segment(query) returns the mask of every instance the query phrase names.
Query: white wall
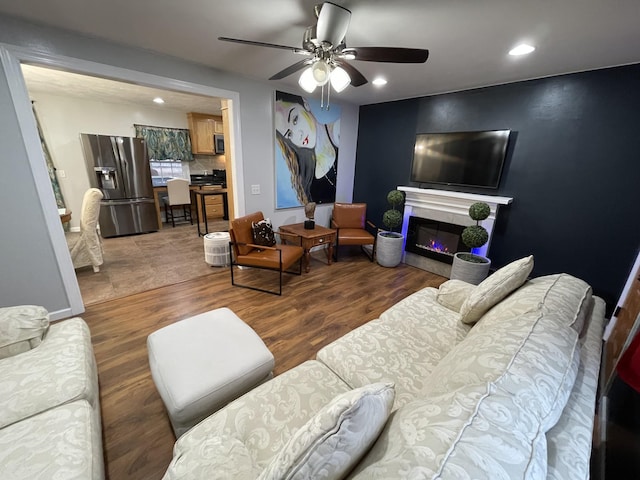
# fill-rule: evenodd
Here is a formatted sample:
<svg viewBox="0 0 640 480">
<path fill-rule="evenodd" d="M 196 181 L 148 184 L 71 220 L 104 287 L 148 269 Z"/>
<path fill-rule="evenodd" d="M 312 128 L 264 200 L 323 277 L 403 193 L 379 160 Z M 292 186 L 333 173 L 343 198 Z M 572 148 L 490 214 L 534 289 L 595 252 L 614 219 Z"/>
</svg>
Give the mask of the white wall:
<svg viewBox="0 0 640 480">
<path fill-rule="evenodd" d="M 158 126 L 173 128 L 189 128 L 186 113 L 151 106 L 147 108 L 133 105 L 100 102 L 79 98 L 35 92 L 30 94 L 30 98 L 35 101 L 35 107 L 53 162 L 57 169 L 65 172 L 65 177 L 57 176 L 65 201 L 66 207 L 72 211 L 71 229 L 78 229 L 83 195 L 90 186 L 80 141 L 80 133 L 126 136 L 135 136 L 134 124 Z"/>
<path fill-rule="evenodd" d="M 144 84 L 162 87 L 162 79 L 169 79 L 183 91 L 217 95 L 223 97 L 238 95 L 238 100 L 233 102 L 233 122 L 237 167 L 235 180 L 241 183 L 237 189 L 241 196 L 236 203 L 239 215 L 260 209 L 277 224 L 304 219 L 303 208 L 275 212 L 273 114 L 274 86 L 267 82 L 259 82 L 175 58 L 157 54 L 26 22 L 15 18 L 0 15 L 0 53 L 6 65 L 22 55 L 43 58 L 42 64 L 65 66 L 71 58 L 88 66 L 82 73 L 100 74 L 115 79 L 138 72 L 136 76 L 144 79 Z M 63 284 L 68 276 L 65 269 L 71 264 L 67 252 L 62 253 L 59 246 L 64 243 L 64 233 L 60 225 L 52 193 L 47 192 L 41 166 L 32 159 L 43 162 L 32 117 L 28 119 L 28 100 L 25 92 L 16 104 L 10 92 L 11 77 L 20 75 L 19 69 L 9 68 L 6 74 L 4 66 L 0 71 L 0 158 L 6 175 L 12 177 L 1 184 L 10 184 L 10 188 L 0 188 L 0 203 L 12 206 L 1 210 L 2 244 L 0 251 L 0 306 L 30 303 L 40 304 L 55 312 L 68 312 L 73 301 L 68 292 L 75 289 Z M 357 130 L 358 107 L 341 102 L 343 114 L 341 122 L 341 145 L 337 188 L 339 200 L 350 200 L 353 184 Z M 318 221 L 326 224 L 328 205 L 318 210 Z M 261 185 L 261 195 L 250 195 L 252 183 Z M 37 256 L 29 249 L 35 241 L 39 250 Z M 25 243 L 25 232 L 33 239 Z M 21 218 L 19 225 L 10 218 Z"/>
</svg>

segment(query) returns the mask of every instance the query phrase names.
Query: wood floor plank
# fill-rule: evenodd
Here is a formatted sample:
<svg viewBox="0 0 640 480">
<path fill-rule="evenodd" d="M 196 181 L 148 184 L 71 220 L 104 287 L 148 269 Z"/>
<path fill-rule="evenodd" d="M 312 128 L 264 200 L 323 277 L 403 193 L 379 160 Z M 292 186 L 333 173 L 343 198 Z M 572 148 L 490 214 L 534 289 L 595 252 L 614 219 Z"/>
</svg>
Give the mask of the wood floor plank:
<svg viewBox="0 0 640 480">
<path fill-rule="evenodd" d="M 385 268 L 371 262 L 356 250 L 342 252 L 340 261 L 330 266 L 323 262 L 323 252 L 314 253 L 310 272 L 299 276 L 286 274 L 282 297 L 231 286 L 228 269 L 215 269 L 212 274 L 181 283 L 89 306 L 82 316 L 90 326 L 98 368 L 103 426 L 103 437 L 107 477 L 111 480 L 154 480 L 162 477 L 171 459 L 174 438 L 166 412 L 150 375 L 146 345 L 146 337 L 154 331 L 182 319 L 220 307 L 229 307 L 258 333 L 275 356 L 275 375 L 279 374 L 315 356 L 318 350 L 353 329 L 375 318 L 398 301 L 423 287 L 441 285 L 445 278 L 405 265 L 394 268 Z"/>
</svg>

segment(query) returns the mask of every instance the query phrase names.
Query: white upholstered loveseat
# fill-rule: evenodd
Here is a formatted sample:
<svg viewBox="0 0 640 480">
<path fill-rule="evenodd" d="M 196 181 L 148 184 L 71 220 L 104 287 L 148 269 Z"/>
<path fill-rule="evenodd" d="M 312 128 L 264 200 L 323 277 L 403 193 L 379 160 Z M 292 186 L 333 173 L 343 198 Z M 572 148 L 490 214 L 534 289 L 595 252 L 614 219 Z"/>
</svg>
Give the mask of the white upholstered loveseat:
<svg viewBox="0 0 640 480">
<path fill-rule="evenodd" d="M 15 480 L 49 480 L 53 479 L 78 480 L 98 480 L 104 478 L 104 470 L 97 370 L 88 327 L 81 318 L 74 318 L 49 325 L 48 311 L 38 306 L 0 307 L 0 478 Z"/>
<path fill-rule="evenodd" d="M 564 273 L 527 280 L 534 260 L 530 257 L 516 261 L 495 273 L 477 287 L 451 279 L 438 288 L 425 288 L 402 300 L 380 316 L 322 349 L 316 357 L 260 386 L 202 421 L 178 440 L 165 479 L 347 478 L 362 479 L 589 479 L 589 463 L 605 304 L 585 282 Z M 354 392 L 369 402 L 353 401 Z M 396 396 L 387 395 L 392 384 Z"/>
</svg>

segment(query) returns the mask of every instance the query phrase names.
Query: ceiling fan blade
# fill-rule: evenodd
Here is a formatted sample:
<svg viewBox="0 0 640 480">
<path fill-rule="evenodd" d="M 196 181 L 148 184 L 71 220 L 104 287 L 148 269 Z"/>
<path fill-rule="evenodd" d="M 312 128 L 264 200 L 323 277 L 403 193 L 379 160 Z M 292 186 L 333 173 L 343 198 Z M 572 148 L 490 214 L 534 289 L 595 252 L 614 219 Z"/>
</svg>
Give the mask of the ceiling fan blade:
<svg viewBox="0 0 640 480">
<path fill-rule="evenodd" d="M 354 67 L 348 63 L 342 60 L 335 60 L 335 64 L 340 67 L 344 69 L 348 74 L 351 80 L 350 84 L 355 87 L 361 86 L 368 83 L 367 79 Z"/>
<path fill-rule="evenodd" d="M 311 55 L 311 52 L 295 47 L 288 46 L 269 43 L 238 39 L 226 37 L 218 37 L 218 40 L 222 41 L 262 47 L 274 48 L 292 51 L 299 54 Z"/>
<path fill-rule="evenodd" d="M 429 55 L 429 50 L 425 49 L 406 48 L 386 47 L 350 47 L 342 51 L 343 54 L 353 53 L 355 56 L 355 60 L 364 61 L 395 63 L 425 63 Z"/>
<path fill-rule="evenodd" d="M 340 45 L 346 35 L 347 30 L 349 26 L 351 15 L 350 11 L 338 5 L 328 2 L 324 2 L 321 6 L 318 16 L 316 31 L 317 40 L 321 43 L 325 42 L 334 47 Z"/>
<path fill-rule="evenodd" d="M 302 69 L 306 66 L 313 62 L 311 59 L 305 59 L 300 61 L 293 64 L 279 72 L 270 77 L 269 80 L 277 80 L 282 79 Z"/>
</svg>

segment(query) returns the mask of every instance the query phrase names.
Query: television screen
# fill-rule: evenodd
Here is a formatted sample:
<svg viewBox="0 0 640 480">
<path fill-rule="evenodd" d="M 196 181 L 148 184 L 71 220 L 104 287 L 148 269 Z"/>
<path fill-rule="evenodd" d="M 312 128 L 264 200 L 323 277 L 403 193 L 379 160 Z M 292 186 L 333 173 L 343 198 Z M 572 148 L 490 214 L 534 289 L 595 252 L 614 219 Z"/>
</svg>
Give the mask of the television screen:
<svg viewBox="0 0 640 480">
<path fill-rule="evenodd" d="M 411 175 L 411 181 L 419 183 L 431 183 L 492 188 L 498 188 L 509 138 L 510 130 L 417 134 L 416 138 Z"/>
</svg>

